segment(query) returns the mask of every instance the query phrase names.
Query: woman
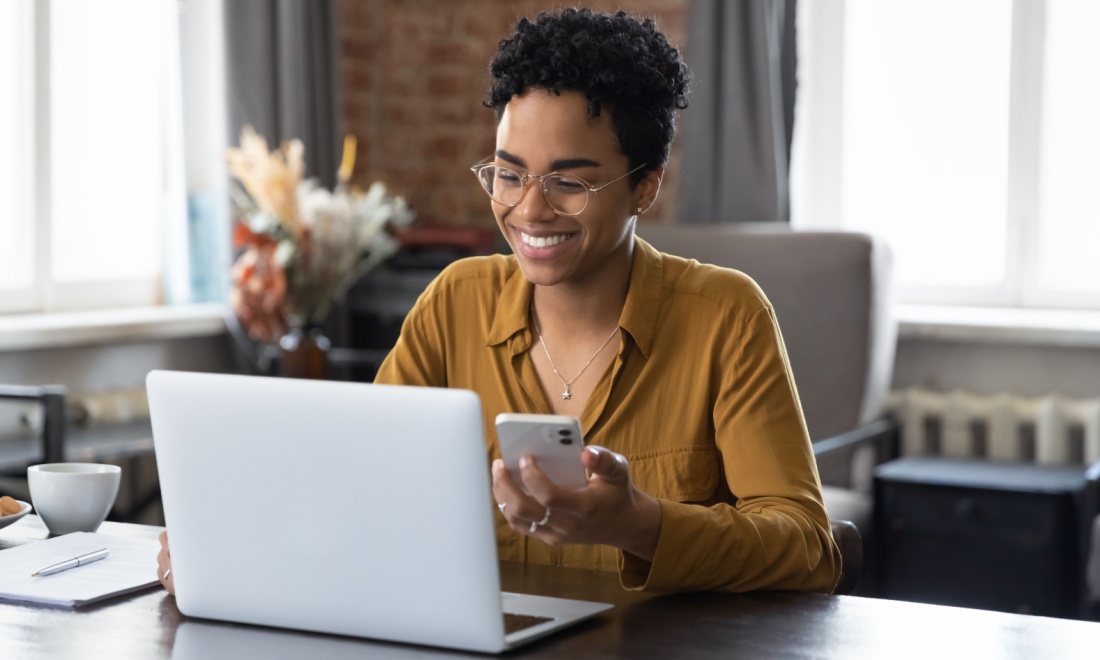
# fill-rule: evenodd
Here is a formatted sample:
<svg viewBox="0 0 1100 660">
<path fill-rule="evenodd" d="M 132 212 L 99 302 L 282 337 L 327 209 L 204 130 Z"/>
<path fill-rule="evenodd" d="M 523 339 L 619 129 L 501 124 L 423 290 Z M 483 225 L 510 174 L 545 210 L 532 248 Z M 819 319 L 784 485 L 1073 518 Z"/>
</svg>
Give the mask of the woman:
<svg viewBox="0 0 1100 660">
<path fill-rule="evenodd" d="M 685 107 L 689 73 L 679 54 L 649 20 L 569 9 L 519 21 L 513 38 L 501 42 L 491 65 L 490 104 L 497 118 L 496 153 L 472 168 L 489 196 L 497 224 L 515 254 L 468 259 L 451 265 L 429 286 L 405 321 L 398 343 L 381 368 L 375 382 L 472 389 L 481 396 L 497 507 L 500 559 L 619 571 L 624 588 L 660 591 L 786 589 L 830 591 L 839 577 L 840 556 L 831 536 L 809 439 L 772 306 L 744 274 L 662 254 L 635 236 L 636 222 L 658 196 L 674 130 L 674 112 Z M 561 488 L 547 479 L 532 459 L 521 460 L 519 473 L 508 473 L 500 460 L 493 421 L 500 412 L 556 413 L 580 417 L 588 445 L 581 458 L 591 477 L 582 489 Z"/>
</svg>

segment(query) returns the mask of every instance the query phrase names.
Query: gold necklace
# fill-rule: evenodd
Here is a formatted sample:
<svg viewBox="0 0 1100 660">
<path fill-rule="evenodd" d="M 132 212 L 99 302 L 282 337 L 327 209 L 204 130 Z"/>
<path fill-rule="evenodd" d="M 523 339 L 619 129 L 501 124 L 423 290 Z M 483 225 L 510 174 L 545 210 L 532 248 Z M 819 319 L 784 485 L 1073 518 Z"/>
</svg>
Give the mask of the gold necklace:
<svg viewBox="0 0 1100 660">
<path fill-rule="evenodd" d="M 616 334 L 619 330 L 617 324 L 612 332 L 582 368 L 572 379 L 566 380 L 556 368 L 541 332 L 532 303 L 531 312 L 532 320 L 534 324 L 538 338 L 553 371 L 563 384 L 562 396 L 563 400 L 570 400 L 572 395 L 570 391 L 571 385 L 584 373 L 594 360 Z"/>
</svg>

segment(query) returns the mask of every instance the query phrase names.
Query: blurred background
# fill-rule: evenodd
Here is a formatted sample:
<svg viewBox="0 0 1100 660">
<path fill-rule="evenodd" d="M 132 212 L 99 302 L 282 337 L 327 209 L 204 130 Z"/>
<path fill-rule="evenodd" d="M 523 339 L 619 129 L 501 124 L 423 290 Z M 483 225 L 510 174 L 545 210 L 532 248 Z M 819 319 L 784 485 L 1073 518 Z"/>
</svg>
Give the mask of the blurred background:
<svg viewBox="0 0 1100 660">
<path fill-rule="evenodd" d="M 813 406 L 817 381 L 859 395 L 851 426 L 886 419 L 885 453 L 846 469 L 842 487 L 864 496 L 868 550 L 881 547 L 865 588 L 902 589 L 883 557 L 930 564 L 916 583 L 944 573 L 942 548 L 987 541 L 1004 552 L 1010 570 L 1024 571 L 1044 557 L 1060 565 L 1034 587 L 1040 600 L 1001 594 L 971 602 L 959 594 L 913 593 L 909 597 L 1070 616 L 1095 610 L 1100 574 L 1086 580 L 1097 502 L 1093 465 L 1100 456 L 1100 202 L 1100 7 L 1086 0 L 635 0 L 590 2 L 590 7 L 652 17 L 696 73 L 690 107 L 682 113 L 660 199 L 641 219 L 640 235 L 664 236 L 657 246 L 689 249 L 698 232 L 819 235 L 840 232 L 870 236 L 875 247 L 861 314 L 871 317 L 856 344 L 858 377 L 848 378 L 812 351 L 842 343 L 827 316 L 855 314 L 829 301 L 817 316 L 805 315 L 808 277 L 802 270 L 821 242 L 767 259 L 786 279 L 747 269 L 775 299 L 805 403 Z M 458 257 L 502 250 L 488 203 L 467 168 L 494 150 L 494 121 L 486 100 L 488 60 L 517 19 L 550 7 L 543 1 L 356 0 L 7 0 L 0 4 L 0 381 L 0 491 L 19 495 L 25 466 L 49 458 L 115 461 L 130 467 L 115 518 L 160 523 L 143 382 L 151 368 L 276 374 L 288 364 L 284 346 L 250 336 L 228 304 L 239 246 L 231 240 L 240 215 L 225 155 L 249 124 L 275 149 L 285 140 L 302 140 L 306 175 L 328 190 L 336 186 L 347 135 L 356 138 L 356 160 L 347 185 L 365 189 L 377 182 L 404 199 L 416 220 L 395 234 L 400 249 L 348 289 L 318 326 L 326 376 L 369 381 L 416 296 L 440 268 Z M 953 497 L 929 524 L 931 537 L 904 537 L 915 556 L 903 556 L 884 530 L 918 525 L 903 515 L 910 497 L 929 506 L 946 491 L 900 496 L 896 485 L 935 482 L 921 471 L 875 477 L 871 470 L 886 457 L 927 455 L 1070 471 L 1056 506 L 1067 510 L 1064 527 L 1031 520 L 998 494 L 1052 477 L 1042 470 L 986 479 L 976 470 L 933 469 Z M 721 264 L 741 268 L 749 255 Z"/>
</svg>

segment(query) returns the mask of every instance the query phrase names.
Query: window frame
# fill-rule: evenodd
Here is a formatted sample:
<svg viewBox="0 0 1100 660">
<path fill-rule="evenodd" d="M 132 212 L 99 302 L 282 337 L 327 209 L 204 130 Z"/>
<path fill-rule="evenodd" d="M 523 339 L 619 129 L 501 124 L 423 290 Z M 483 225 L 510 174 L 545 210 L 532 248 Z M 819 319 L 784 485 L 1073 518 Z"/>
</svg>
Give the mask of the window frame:
<svg viewBox="0 0 1100 660">
<path fill-rule="evenodd" d="M 987 287 L 896 286 L 899 301 L 904 303 L 921 304 L 1047 308 L 1100 308 L 1100 291 L 1068 291 L 1043 288 L 1039 282 L 1039 237 L 1045 42 L 1047 36 L 1047 0 L 1013 0 L 1010 43 L 1009 118 L 1005 231 L 1005 276 L 999 284 Z M 844 148 L 842 129 L 844 113 L 845 0 L 823 0 L 800 7 L 799 19 L 800 85 L 792 160 L 792 225 L 797 228 L 848 229 L 843 222 L 843 173 L 837 166 Z"/>
<path fill-rule="evenodd" d="M 30 55 L 25 66 L 31 77 L 28 104 L 27 130 L 21 132 L 31 137 L 20 147 L 28 176 L 33 172 L 33 181 L 23 183 L 23 189 L 30 191 L 22 221 L 33 226 L 33 263 L 28 286 L 0 289 L 0 314 L 34 314 L 159 305 L 164 302 L 165 295 L 163 283 L 170 265 L 164 254 L 165 239 L 163 235 L 150 248 L 162 255 L 159 273 L 141 277 L 88 280 L 69 282 L 55 280 L 53 273 L 53 234 L 56 229 L 51 202 L 53 196 L 51 65 L 54 1 L 50 0 L 26 0 L 19 3 L 29 15 L 31 42 L 25 52 Z M 167 160 L 181 157 L 182 143 L 180 109 L 165 106 L 165 121 L 172 125 L 164 151 L 165 160 L 164 209 L 160 219 L 162 233 L 172 230 L 186 232 L 186 209 L 182 165 Z M 164 96 L 162 105 L 179 104 L 179 97 L 169 89 L 161 91 Z M 166 2 L 164 12 L 177 10 L 175 3 Z M 88 217 L 93 223 L 96 211 L 92 211 Z"/>
</svg>

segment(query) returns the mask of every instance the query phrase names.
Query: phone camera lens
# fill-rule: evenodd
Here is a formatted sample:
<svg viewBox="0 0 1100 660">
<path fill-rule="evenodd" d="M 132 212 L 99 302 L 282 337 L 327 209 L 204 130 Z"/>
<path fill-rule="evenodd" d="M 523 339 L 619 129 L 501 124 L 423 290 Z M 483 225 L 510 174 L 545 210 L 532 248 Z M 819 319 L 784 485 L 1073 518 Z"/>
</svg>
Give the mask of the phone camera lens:
<svg viewBox="0 0 1100 660">
<path fill-rule="evenodd" d="M 570 437 L 564 437 L 560 439 L 560 443 L 564 445 L 569 445 L 573 443 L 573 439 Z"/>
<path fill-rule="evenodd" d="M 558 433 L 562 436 L 569 436 L 571 433 L 571 431 L 567 429 L 559 429 Z"/>
</svg>

